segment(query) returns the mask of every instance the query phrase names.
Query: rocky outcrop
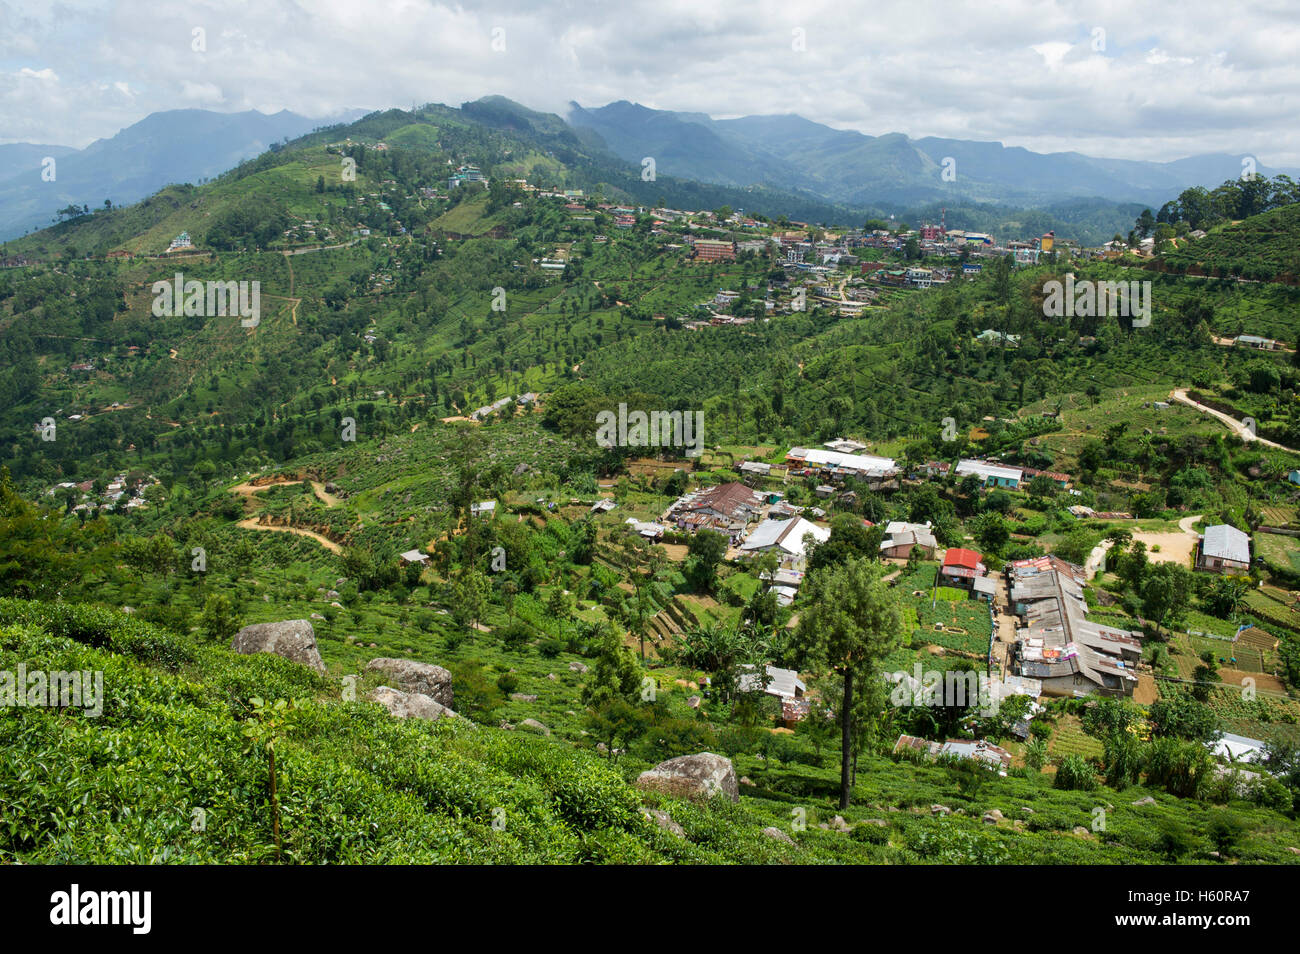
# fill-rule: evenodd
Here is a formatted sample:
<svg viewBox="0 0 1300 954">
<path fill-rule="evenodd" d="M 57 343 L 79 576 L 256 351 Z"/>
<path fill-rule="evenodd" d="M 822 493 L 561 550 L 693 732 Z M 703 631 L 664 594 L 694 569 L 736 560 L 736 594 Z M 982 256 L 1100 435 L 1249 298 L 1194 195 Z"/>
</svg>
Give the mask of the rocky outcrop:
<svg viewBox="0 0 1300 954">
<path fill-rule="evenodd" d="M 232 639 L 231 648 L 239 654 L 271 653 L 309 667 L 321 673 L 326 671 L 317 646 L 314 630 L 309 620 L 299 619 L 278 622 L 254 624 L 241 628 Z"/>
<path fill-rule="evenodd" d="M 739 800 L 737 780 L 731 760 L 716 754 L 706 752 L 666 760 L 640 775 L 635 786 L 644 790 L 656 791 L 675 796 L 704 800 L 720 795 L 734 802 Z"/>
<path fill-rule="evenodd" d="M 403 659 L 382 657 L 373 659 L 367 665 L 366 672 L 380 672 L 391 685 L 405 692 L 426 695 L 448 709 L 454 708 L 453 678 L 451 673 L 440 666 Z"/>
<path fill-rule="evenodd" d="M 770 826 L 762 829 L 762 834 L 770 838 L 789 844 L 794 844 L 793 840 L 790 836 L 780 829 L 774 826 Z"/>
<path fill-rule="evenodd" d="M 446 717 L 455 717 L 456 713 L 429 696 L 421 693 L 405 692 L 386 686 L 380 686 L 368 694 L 367 698 L 381 705 L 393 715 L 400 718 L 416 718 L 434 721 Z"/>
<path fill-rule="evenodd" d="M 662 829 L 677 837 L 685 839 L 686 834 L 684 829 L 663 810 L 643 808 L 641 810 L 642 815 Z"/>
<path fill-rule="evenodd" d="M 536 719 L 528 718 L 519 723 L 520 727 L 548 737 L 551 733 L 551 729 Z"/>
</svg>

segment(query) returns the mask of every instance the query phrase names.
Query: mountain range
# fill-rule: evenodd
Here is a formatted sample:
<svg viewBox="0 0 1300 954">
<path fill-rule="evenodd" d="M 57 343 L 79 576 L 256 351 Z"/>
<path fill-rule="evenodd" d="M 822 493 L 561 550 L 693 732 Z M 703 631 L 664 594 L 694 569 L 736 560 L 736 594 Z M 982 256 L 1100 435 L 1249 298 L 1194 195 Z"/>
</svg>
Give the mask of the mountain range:
<svg viewBox="0 0 1300 954">
<path fill-rule="evenodd" d="M 847 206 L 915 206 L 948 201 L 990 202 L 1015 206 L 1045 206 L 1071 199 L 1093 198 L 1146 204 L 1155 208 L 1190 186 L 1213 187 L 1242 174 L 1244 155 L 1203 154 L 1170 162 L 1096 158 L 1073 152 L 1042 154 L 1000 143 L 928 137 L 914 140 L 898 132 L 877 136 L 828 127 L 795 115 L 768 115 L 716 120 L 704 114 L 652 109 L 622 100 L 593 110 L 571 102 L 567 119 L 573 125 L 597 133 L 616 155 L 634 163 L 653 156 L 657 173 L 734 186 L 760 185 L 805 191 Z M 1297 174 L 1297 170 L 1273 169 L 1256 167 L 1258 175 Z"/>
<path fill-rule="evenodd" d="M 117 205 L 138 201 L 170 183 L 193 182 L 219 174 L 282 143 L 333 122 L 349 120 L 363 114 L 359 110 L 329 119 L 312 119 L 285 110 L 270 115 L 253 110 L 235 113 L 221 113 L 199 109 L 183 109 L 153 113 L 109 138 L 97 140 L 84 148 L 24 143 L 0 145 L 0 239 L 8 239 L 50 224 L 59 209 L 71 204 L 100 207 L 106 199 Z M 54 159 L 52 180 L 46 179 L 46 156 Z"/>
<path fill-rule="evenodd" d="M 658 110 L 623 101 L 589 110 L 573 102 L 566 116 L 536 111 L 500 96 L 489 96 L 454 109 L 434 107 L 444 122 L 454 119 L 550 155 L 588 187 L 604 184 L 631 201 L 709 208 L 722 204 L 806 221 L 859 222 L 865 217 L 894 215 L 907 221 L 936 220 L 945 208 L 949 225 L 999 233 L 1040 234 L 1048 229 L 1089 243 L 1128 230 L 1143 207 L 1157 208 L 1190 186 L 1214 187 L 1241 174 L 1243 156 L 1201 155 L 1169 162 L 1095 158 L 1076 153 L 1041 154 L 998 143 L 837 130 L 792 114 L 717 120 L 704 114 Z M 25 143 L 0 145 L 0 241 L 49 225 L 62 207 L 133 203 L 173 183 L 200 182 L 323 126 L 357 120 L 360 110 L 327 119 L 311 119 L 288 111 L 223 113 L 189 108 L 156 113 L 83 149 Z M 647 182 L 641 175 L 643 158 L 655 159 L 655 179 Z M 406 115 L 390 110 L 382 126 L 396 128 Z M 54 181 L 41 177 L 53 157 Z M 1256 168 L 1261 175 L 1300 171 Z"/>
</svg>

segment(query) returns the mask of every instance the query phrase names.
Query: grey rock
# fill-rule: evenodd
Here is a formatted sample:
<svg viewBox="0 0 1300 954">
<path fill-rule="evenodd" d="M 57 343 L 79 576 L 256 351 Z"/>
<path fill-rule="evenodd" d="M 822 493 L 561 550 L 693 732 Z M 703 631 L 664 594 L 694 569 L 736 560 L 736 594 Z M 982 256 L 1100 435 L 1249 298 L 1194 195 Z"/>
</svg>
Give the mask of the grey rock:
<svg viewBox="0 0 1300 954">
<path fill-rule="evenodd" d="M 1000 821 L 1004 820 L 1004 815 L 999 809 L 993 809 L 983 814 L 982 819 L 985 823 L 996 824 Z"/>
<path fill-rule="evenodd" d="M 739 801 L 738 785 L 732 761 L 717 754 L 705 752 L 666 760 L 640 775 L 636 781 L 636 787 L 676 796 L 707 800 L 720 794 L 733 802 Z"/>
<path fill-rule="evenodd" d="M 573 661 L 569 663 L 568 667 L 570 671 L 581 673 L 588 673 L 590 668 L 583 663 L 578 661 Z"/>
<path fill-rule="evenodd" d="M 762 834 L 770 838 L 793 845 L 794 841 L 789 835 L 780 829 L 774 826 L 770 826 L 762 829 Z"/>
<path fill-rule="evenodd" d="M 551 731 L 546 725 L 535 719 L 530 718 L 523 720 L 520 724 L 521 727 L 538 733 L 547 736 L 551 735 Z"/>
<path fill-rule="evenodd" d="M 516 693 L 512 693 L 510 697 L 512 701 L 532 703 L 538 701 L 538 696 L 533 694 Z"/>
<path fill-rule="evenodd" d="M 948 807 L 937 804 L 932 805 L 930 810 L 932 815 L 936 815 L 945 816 L 951 813 L 951 811 Z"/>
<path fill-rule="evenodd" d="M 429 696 L 419 693 L 405 692 L 386 686 L 381 686 L 372 691 L 367 698 L 385 707 L 391 714 L 400 718 L 418 718 L 433 721 L 446 717 L 455 717 L 456 713 L 439 703 Z"/>
<path fill-rule="evenodd" d="M 231 645 L 232 650 L 239 654 L 271 653 L 309 667 L 321 673 L 326 671 L 317 646 L 314 630 L 309 620 L 300 619 L 277 622 L 254 624 L 244 627 L 234 635 Z"/>
<path fill-rule="evenodd" d="M 1156 800 L 1152 796 L 1148 796 L 1131 803 L 1135 807 L 1156 804 Z"/>
<path fill-rule="evenodd" d="M 448 709 L 454 708 L 453 679 L 449 671 L 439 666 L 406 659 L 381 657 L 373 659 L 367 664 L 365 672 L 381 672 L 386 681 L 402 691 L 426 695 Z"/>
<path fill-rule="evenodd" d="M 668 813 L 660 809 L 641 808 L 642 815 L 662 829 L 680 838 L 685 838 L 686 834 L 684 829 L 672 819 Z"/>
</svg>

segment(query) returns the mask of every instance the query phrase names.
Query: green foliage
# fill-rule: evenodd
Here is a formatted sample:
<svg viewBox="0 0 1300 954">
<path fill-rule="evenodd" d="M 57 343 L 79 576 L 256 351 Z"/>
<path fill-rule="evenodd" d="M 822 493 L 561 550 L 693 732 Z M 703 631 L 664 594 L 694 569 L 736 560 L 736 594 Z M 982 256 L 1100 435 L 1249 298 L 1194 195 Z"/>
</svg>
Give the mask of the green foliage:
<svg viewBox="0 0 1300 954">
<path fill-rule="evenodd" d="M 1097 786 L 1096 773 L 1092 765 L 1080 755 L 1067 755 L 1060 763 L 1055 774 L 1054 787 L 1071 791 L 1093 791 Z"/>
</svg>

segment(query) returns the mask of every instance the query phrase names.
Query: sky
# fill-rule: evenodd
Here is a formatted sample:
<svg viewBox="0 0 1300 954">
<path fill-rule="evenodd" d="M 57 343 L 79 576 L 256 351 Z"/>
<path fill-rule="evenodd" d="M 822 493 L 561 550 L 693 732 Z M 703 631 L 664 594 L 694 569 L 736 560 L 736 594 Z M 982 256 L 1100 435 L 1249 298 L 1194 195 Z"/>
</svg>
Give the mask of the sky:
<svg viewBox="0 0 1300 954">
<path fill-rule="evenodd" d="M 224 111 L 288 109 L 310 117 L 432 102 L 454 105 L 494 93 L 561 115 L 571 100 L 589 108 L 624 99 L 655 108 L 702 112 L 718 118 L 791 112 L 842 130 L 997 141 L 1039 152 L 1070 151 L 1119 158 L 1166 160 L 1207 152 L 1250 154 L 1272 167 L 1300 165 L 1300 0 L 1186 0 L 1170 3 L 1141 0 L 982 0 L 978 2 L 626 0 L 581 3 L 559 0 L 441 3 L 424 0 L 76 0 L 47 2 L 0 0 L 0 141 L 83 146 L 159 110 L 196 107 Z"/>
</svg>

